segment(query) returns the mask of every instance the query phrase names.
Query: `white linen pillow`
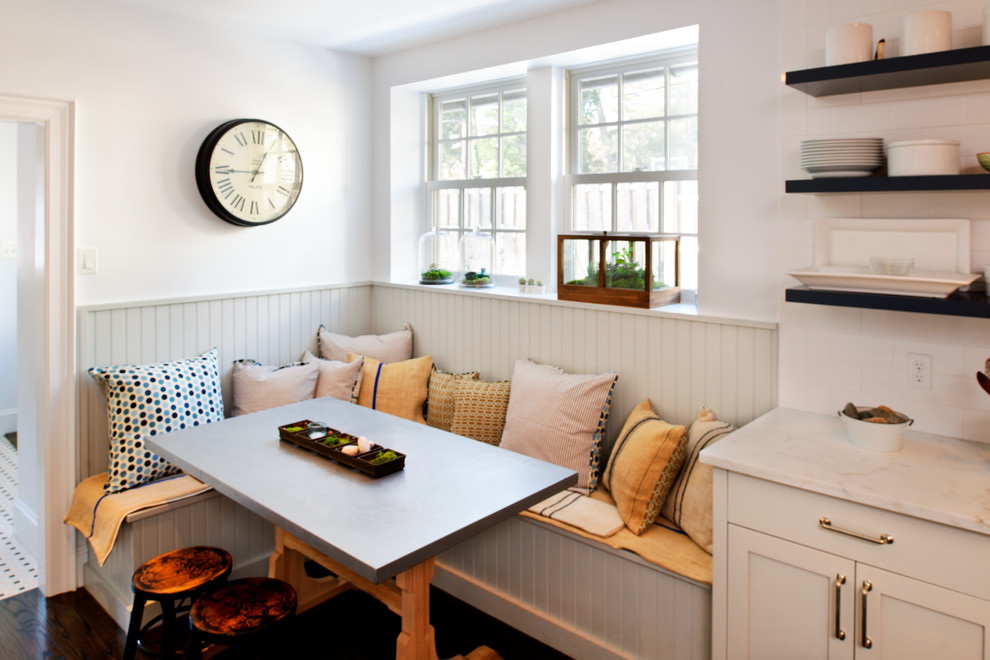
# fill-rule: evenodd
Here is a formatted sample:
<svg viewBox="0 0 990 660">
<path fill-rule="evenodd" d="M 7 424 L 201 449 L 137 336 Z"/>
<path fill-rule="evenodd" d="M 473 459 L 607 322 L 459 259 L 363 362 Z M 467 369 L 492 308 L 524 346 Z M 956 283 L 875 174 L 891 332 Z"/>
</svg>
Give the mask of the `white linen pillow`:
<svg viewBox="0 0 990 660">
<path fill-rule="evenodd" d="M 317 336 L 320 358 L 347 362 L 349 353 L 370 357 L 383 363 L 388 363 L 404 361 L 413 358 L 413 334 L 411 326 L 407 323 L 402 330 L 380 335 L 363 335 L 354 337 L 330 332 L 323 324 L 319 327 Z"/>
<path fill-rule="evenodd" d="M 296 363 L 283 366 L 263 365 L 253 360 L 235 360 L 232 372 L 232 416 L 242 415 L 313 398 L 319 374 L 319 366 L 315 364 L 306 364 Z"/>
<path fill-rule="evenodd" d="M 586 491 L 593 491 L 597 485 L 600 449 L 612 391 L 618 376 L 613 372 L 596 375 L 570 374 L 554 366 L 538 364 L 528 360 L 518 360 L 514 367 L 505 424 L 501 438 L 500 447 L 573 469 L 579 473 L 576 488 Z"/>
<path fill-rule="evenodd" d="M 356 402 L 358 393 L 360 391 L 361 369 L 364 357 L 360 357 L 350 362 L 323 359 L 316 356 L 307 350 L 302 357 L 302 363 L 307 364 L 318 364 L 319 373 L 314 398 L 329 397 L 351 402 Z"/>
</svg>

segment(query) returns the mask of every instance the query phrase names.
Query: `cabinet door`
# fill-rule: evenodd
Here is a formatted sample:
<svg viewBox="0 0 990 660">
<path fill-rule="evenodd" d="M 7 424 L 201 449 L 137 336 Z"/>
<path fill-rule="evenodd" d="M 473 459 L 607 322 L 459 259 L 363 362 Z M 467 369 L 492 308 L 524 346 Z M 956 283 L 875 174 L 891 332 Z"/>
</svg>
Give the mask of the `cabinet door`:
<svg viewBox="0 0 990 660">
<path fill-rule="evenodd" d="M 727 633 L 727 654 L 729 658 L 750 658 L 754 660 L 781 660 L 852 659 L 854 652 L 854 598 L 855 564 L 850 560 L 729 524 L 728 528 Z"/>
<path fill-rule="evenodd" d="M 943 658 L 955 660 L 990 660 L 990 602 L 941 587 L 882 570 L 868 565 L 857 564 L 856 594 L 858 615 L 855 641 L 859 658 L 903 660 Z"/>
</svg>

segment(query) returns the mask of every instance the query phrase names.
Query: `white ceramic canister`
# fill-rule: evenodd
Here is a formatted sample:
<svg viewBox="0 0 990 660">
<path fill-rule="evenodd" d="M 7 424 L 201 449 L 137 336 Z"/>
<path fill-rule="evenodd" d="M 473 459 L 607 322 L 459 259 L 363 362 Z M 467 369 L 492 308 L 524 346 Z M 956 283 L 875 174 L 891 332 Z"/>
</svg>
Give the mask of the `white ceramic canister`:
<svg viewBox="0 0 990 660">
<path fill-rule="evenodd" d="M 920 139 L 887 143 L 887 164 L 889 176 L 953 175 L 959 174 L 959 140 Z"/>
<path fill-rule="evenodd" d="M 902 29 L 900 43 L 900 55 L 911 55 L 950 50 L 952 45 L 952 28 L 951 13 L 943 10 L 927 10 L 909 14 L 902 19 Z"/>
<path fill-rule="evenodd" d="M 826 65 L 830 66 L 871 60 L 873 56 L 873 30 L 872 25 L 863 23 L 853 23 L 833 26 L 827 31 L 826 46 Z"/>
</svg>

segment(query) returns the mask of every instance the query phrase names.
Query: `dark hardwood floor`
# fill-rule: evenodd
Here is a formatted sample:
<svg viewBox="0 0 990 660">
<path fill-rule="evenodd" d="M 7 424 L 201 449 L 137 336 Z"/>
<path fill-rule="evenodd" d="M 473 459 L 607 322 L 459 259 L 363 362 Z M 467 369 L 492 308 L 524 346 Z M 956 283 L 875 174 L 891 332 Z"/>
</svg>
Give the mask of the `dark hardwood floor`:
<svg viewBox="0 0 990 660">
<path fill-rule="evenodd" d="M 122 657 L 125 634 L 86 590 L 79 590 L 45 599 L 35 590 L 0 600 L 0 659 L 5 660 L 34 660 L 44 658 L 98 660 Z M 331 658 L 335 660 L 383 660 L 395 657 L 395 639 L 400 627 L 399 618 L 377 601 L 363 593 L 352 590 L 294 618 L 290 625 L 268 645 L 256 645 L 249 651 L 217 651 L 212 656 L 218 659 L 258 659 Z M 446 658 L 467 653 L 482 645 L 489 646 L 507 660 L 565 660 L 566 656 L 515 630 L 439 590 L 433 589 L 431 595 L 431 618 L 435 629 L 439 658 Z M 149 658 L 139 651 L 138 658 Z"/>
</svg>

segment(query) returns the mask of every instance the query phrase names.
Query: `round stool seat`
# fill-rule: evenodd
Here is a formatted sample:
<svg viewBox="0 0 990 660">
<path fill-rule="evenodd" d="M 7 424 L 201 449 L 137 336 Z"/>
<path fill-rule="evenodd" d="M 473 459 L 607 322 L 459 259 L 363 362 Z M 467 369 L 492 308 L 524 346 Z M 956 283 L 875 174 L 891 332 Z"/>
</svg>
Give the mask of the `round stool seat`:
<svg viewBox="0 0 990 660">
<path fill-rule="evenodd" d="M 229 552 L 219 548 L 204 546 L 195 546 L 171 551 L 150 559 L 139 567 L 133 574 L 132 583 L 135 592 L 142 592 L 151 598 L 158 596 L 169 596 L 197 590 L 208 584 L 229 574 L 232 566 L 232 558 Z"/>
<path fill-rule="evenodd" d="M 229 582 L 215 590 L 204 594 L 195 601 L 190 612 L 190 624 L 202 637 L 217 639 L 235 638 L 266 630 L 295 613 L 297 602 L 297 596 L 294 588 L 284 581 L 271 578 L 244 578 Z"/>
</svg>

